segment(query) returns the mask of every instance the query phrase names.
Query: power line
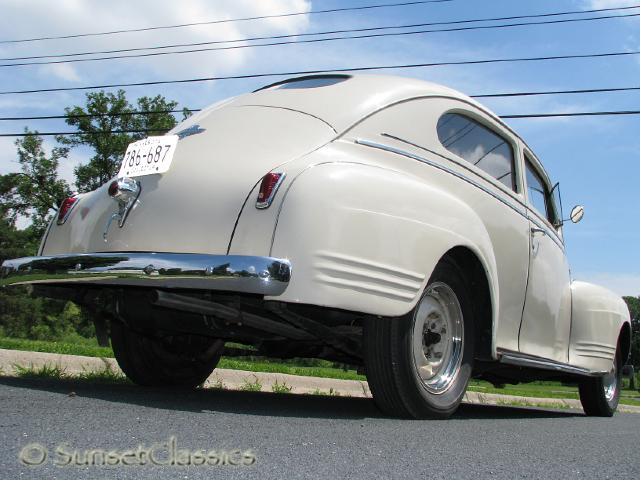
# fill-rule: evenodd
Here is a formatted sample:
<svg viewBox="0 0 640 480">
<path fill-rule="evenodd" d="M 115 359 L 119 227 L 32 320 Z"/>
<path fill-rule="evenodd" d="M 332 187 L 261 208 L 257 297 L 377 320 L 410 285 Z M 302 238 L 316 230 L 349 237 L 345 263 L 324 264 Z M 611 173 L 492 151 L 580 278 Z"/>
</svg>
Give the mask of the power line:
<svg viewBox="0 0 640 480">
<path fill-rule="evenodd" d="M 145 86 L 167 84 L 194 83 L 214 81 L 232 80 L 286 76 L 294 76 L 329 73 L 343 73 L 381 70 L 423 68 L 446 66 L 473 65 L 522 62 L 547 61 L 574 59 L 601 58 L 640 55 L 640 50 L 633 51 L 599 53 L 528 57 L 472 60 L 391 65 L 352 67 L 348 68 L 307 70 L 283 72 L 275 72 L 222 76 L 196 78 L 172 80 L 159 80 L 151 81 L 71 87 L 62 87 L 38 89 L 7 91 L 0 91 L 0 95 L 8 95 L 70 91 L 94 90 L 112 88 Z"/>
<path fill-rule="evenodd" d="M 536 118 L 561 117 L 591 116 L 602 116 L 625 115 L 636 115 L 640 114 L 640 110 L 629 110 L 627 111 L 607 111 L 585 112 L 548 113 L 528 114 L 518 115 L 520 114 L 509 115 L 500 115 L 500 118 L 507 119 Z"/>
<path fill-rule="evenodd" d="M 568 90 L 535 91 L 485 94 L 471 95 L 472 98 L 495 98 L 506 97 L 529 96 L 556 95 L 557 94 L 573 94 L 596 93 L 610 92 L 633 91 L 640 90 L 640 86 L 635 87 L 621 87 L 599 88 L 580 89 Z"/>
<path fill-rule="evenodd" d="M 94 132 L 82 132 L 78 131 L 72 132 L 45 132 L 13 133 L 6 133 L 0 134 L 0 137 L 17 137 L 40 136 L 57 136 L 80 135 L 109 135 L 116 134 L 139 133 L 166 133 L 169 129 L 135 129 L 131 130 L 118 130 Z"/>
<path fill-rule="evenodd" d="M 14 117 L 0 117 L 0 121 L 48 120 L 53 119 L 115 117 L 137 115 L 168 114 L 188 112 L 193 113 L 200 112 L 202 108 L 193 109 L 185 108 L 177 110 L 143 111 L 136 111 L 117 113 L 110 112 L 89 114 L 53 115 Z M 570 94 L 599 93 L 612 92 L 635 91 L 640 90 L 640 86 L 634 87 L 620 87 L 598 88 L 563 90 L 537 91 L 499 93 L 482 94 L 470 95 L 471 98 L 499 98 L 503 97 L 536 96 Z"/>
<path fill-rule="evenodd" d="M 525 114 L 517 114 L 497 115 L 502 119 L 528 119 L 558 117 L 598 116 L 640 115 L 640 110 L 626 110 L 624 111 L 603 111 L 581 112 L 547 113 Z M 97 135 L 114 134 L 137 133 L 163 133 L 169 131 L 166 129 L 144 129 L 142 130 L 119 130 L 95 132 L 41 132 L 19 133 L 1 133 L 0 137 L 12 137 L 41 136 L 56 136 L 79 135 Z"/>
<path fill-rule="evenodd" d="M 426 27 L 433 26 L 453 25 L 482 22 L 487 22 L 550 17 L 611 11 L 623 11 L 640 8 L 640 4 L 632 6 L 558 12 L 538 14 L 460 20 L 386 26 L 313 32 L 271 36 L 250 37 L 238 39 L 176 44 L 160 45 L 143 47 L 68 53 L 4 58 L 0 58 L 0 61 L 34 60 L 52 58 L 64 58 L 91 55 L 98 55 L 139 51 L 189 47 L 219 44 L 302 37 L 383 30 Z M 599 18 L 614 18 L 620 15 L 610 17 L 596 17 Z"/>
<path fill-rule="evenodd" d="M 197 112 L 202 109 L 181 109 L 179 110 L 170 110 L 148 111 L 134 111 L 115 113 L 107 112 L 103 113 L 85 114 L 55 115 L 34 116 L 20 117 L 0 117 L 0 121 L 11 121 L 34 120 L 63 119 L 72 118 L 88 118 L 111 117 L 118 117 L 138 115 L 142 115 L 165 114 L 170 113 Z"/>
<path fill-rule="evenodd" d="M 46 40 L 52 40 L 76 38 L 119 34 L 126 33 L 182 28 L 186 27 L 257 20 L 319 14 L 334 13 L 348 11 L 354 11 L 407 6 L 434 3 L 445 3 L 454 1 L 456 0 L 422 0 L 396 3 L 378 4 L 350 7 L 338 8 L 310 11 L 296 12 L 229 19 L 225 19 L 161 26 L 145 27 L 133 29 L 126 29 L 98 32 L 73 34 L 56 36 L 48 36 L 22 39 L 0 40 L 0 44 L 32 42 Z"/>
<path fill-rule="evenodd" d="M 527 26 L 548 25 L 592 21 L 608 20 L 617 18 L 638 17 L 640 13 L 633 14 L 598 16 L 594 17 L 552 20 L 533 22 L 525 22 L 496 25 L 485 25 L 422 30 L 405 32 L 395 32 L 373 33 L 358 35 L 350 35 L 298 40 L 291 40 L 245 45 L 237 45 L 218 47 L 208 47 L 166 52 L 152 52 L 127 55 L 117 55 L 89 58 L 78 58 L 63 60 L 54 60 L 0 64 L 0 67 L 10 67 L 88 62 L 136 58 L 195 53 L 211 51 L 219 51 L 298 44 L 325 43 L 323 42 L 402 36 L 450 32 L 512 28 Z M 386 28 L 404 28 L 400 27 L 383 27 Z"/>
</svg>

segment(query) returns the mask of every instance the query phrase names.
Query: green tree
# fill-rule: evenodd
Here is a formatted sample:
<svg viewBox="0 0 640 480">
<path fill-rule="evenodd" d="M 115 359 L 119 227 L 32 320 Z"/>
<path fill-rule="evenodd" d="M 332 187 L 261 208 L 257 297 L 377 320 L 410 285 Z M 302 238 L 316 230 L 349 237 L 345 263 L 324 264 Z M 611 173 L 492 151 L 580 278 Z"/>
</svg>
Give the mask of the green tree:
<svg viewBox="0 0 640 480">
<path fill-rule="evenodd" d="M 629 361 L 632 364 L 638 369 L 640 369 L 640 297 L 627 296 L 623 298 L 627 304 L 630 312 L 632 325 L 632 338 L 631 355 Z"/>
<path fill-rule="evenodd" d="M 56 138 L 60 143 L 73 147 L 83 145 L 91 147 L 95 155 L 85 164 L 79 166 L 75 169 L 76 183 L 78 190 L 84 192 L 94 190 L 115 176 L 119 168 L 123 156 L 129 143 L 153 135 L 161 135 L 176 125 L 177 121 L 169 111 L 175 110 L 178 104 L 174 101 L 167 101 L 161 94 L 154 97 L 142 97 L 137 100 L 135 106 L 128 101 L 123 90 L 114 93 L 101 91 L 86 94 L 86 106 L 76 106 L 65 109 L 67 124 L 75 126 L 79 133 L 71 136 Z M 115 131 L 142 131 L 138 133 L 112 133 Z M 146 112 L 141 114 L 135 112 Z"/>
<path fill-rule="evenodd" d="M 43 147 L 43 139 L 37 133 L 24 129 L 28 135 L 21 139 L 16 140 L 17 154 L 20 171 L 0 176 L 0 199 L 2 203 L 2 221 L 14 225 L 19 215 L 30 218 L 32 222 L 33 233 L 37 236 L 43 234 L 53 212 L 57 210 L 58 205 L 69 195 L 69 185 L 63 180 L 58 178 L 58 168 L 60 159 L 67 159 L 68 149 L 63 147 L 55 147 L 48 156 Z"/>
</svg>

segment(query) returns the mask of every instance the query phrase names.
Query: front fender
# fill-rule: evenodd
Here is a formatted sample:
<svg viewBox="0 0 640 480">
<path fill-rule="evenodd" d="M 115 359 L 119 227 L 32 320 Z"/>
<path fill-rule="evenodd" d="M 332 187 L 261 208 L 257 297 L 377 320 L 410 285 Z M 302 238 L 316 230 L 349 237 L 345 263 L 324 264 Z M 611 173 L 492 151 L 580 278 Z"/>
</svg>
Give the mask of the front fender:
<svg viewBox="0 0 640 480">
<path fill-rule="evenodd" d="M 452 194 L 413 176 L 379 166 L 346 162 L 325 163 L 308 168 L 295 178 L 286 193 L 278 219 L 271 253 L 290 260 L 294 266 L 289 287 L 277 300 L 325 306 L 384 316 L 399 316 L 407 313 L 415 306 L 434 268 L 443 255 L 453 247 L 464 246 L 474 252 L 484 266 L 488 277 L 494 305 L 498 304 L 493 280 L 496 274 L 496 266 L 489 236 L 483 223 L 473 210 Z"/>
</svg>

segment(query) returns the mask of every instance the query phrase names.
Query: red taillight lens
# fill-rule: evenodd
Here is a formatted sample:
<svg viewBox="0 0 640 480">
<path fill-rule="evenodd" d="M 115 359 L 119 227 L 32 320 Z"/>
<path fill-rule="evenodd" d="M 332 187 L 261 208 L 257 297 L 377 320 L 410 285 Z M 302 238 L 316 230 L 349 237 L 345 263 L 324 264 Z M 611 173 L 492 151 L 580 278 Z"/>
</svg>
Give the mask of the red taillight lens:
<svg viewBox="0 0 640 480">
<path fill-rule="evenodd" d="M 58 218 L 57 222 L 59 225 L 64 223 L 67 219 L 71 211 L 77 202 L 79 197 L 67 197 L 62 203 L 59 208 L 58 213 Z"/>
<path fill-rule="evenodd" d="M 263 177 L 260 186 L 255 208 L 262 209 L 269 207 L 274 197 L 279 186 L 282 182 L 285 175 L 282 173 L 278 173 L 270 172 Z"/>
<path fill-rule="evenodd" d="M 108 192 L 109 196 L 113 197 L 118 193 L 119 189 L 118 180 L 114 180 L 109 186 L 108 188 Z"/>
</svg>

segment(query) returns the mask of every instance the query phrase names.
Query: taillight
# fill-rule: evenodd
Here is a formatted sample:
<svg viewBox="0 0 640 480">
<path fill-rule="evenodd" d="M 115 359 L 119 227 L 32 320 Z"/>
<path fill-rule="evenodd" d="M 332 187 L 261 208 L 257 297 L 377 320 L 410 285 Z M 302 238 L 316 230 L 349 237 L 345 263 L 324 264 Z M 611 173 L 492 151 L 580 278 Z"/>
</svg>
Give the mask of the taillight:
<svg viewBox="0 0 640 480">
<path fill-rule="evenodd" d="M 60 206 L 58 212 L 58 217 L 57 224 L 60 225 L 65 223 L 71 212 L 73 208 L 76 204 L 80 198 L 73 196 L 65 199 Z"/>
<path fill-rule="evenodd" d="M 108 195 L 117 200 L 127 202 L 132 199 L 134 200 L 138 197 L 141 188 L 139 182 L 132 178 L 125 177 L 121 177 L 111 182 L 108 188 Z"/>
<path fill-rule="evenodd" d="M 256 208 L 261 209 L 268 208 L 272 202 L 277 190 L 285 177 L 285 173 L 279 173 L 269 172 L 262 178 L 256 203 Z"/>
</svg>

